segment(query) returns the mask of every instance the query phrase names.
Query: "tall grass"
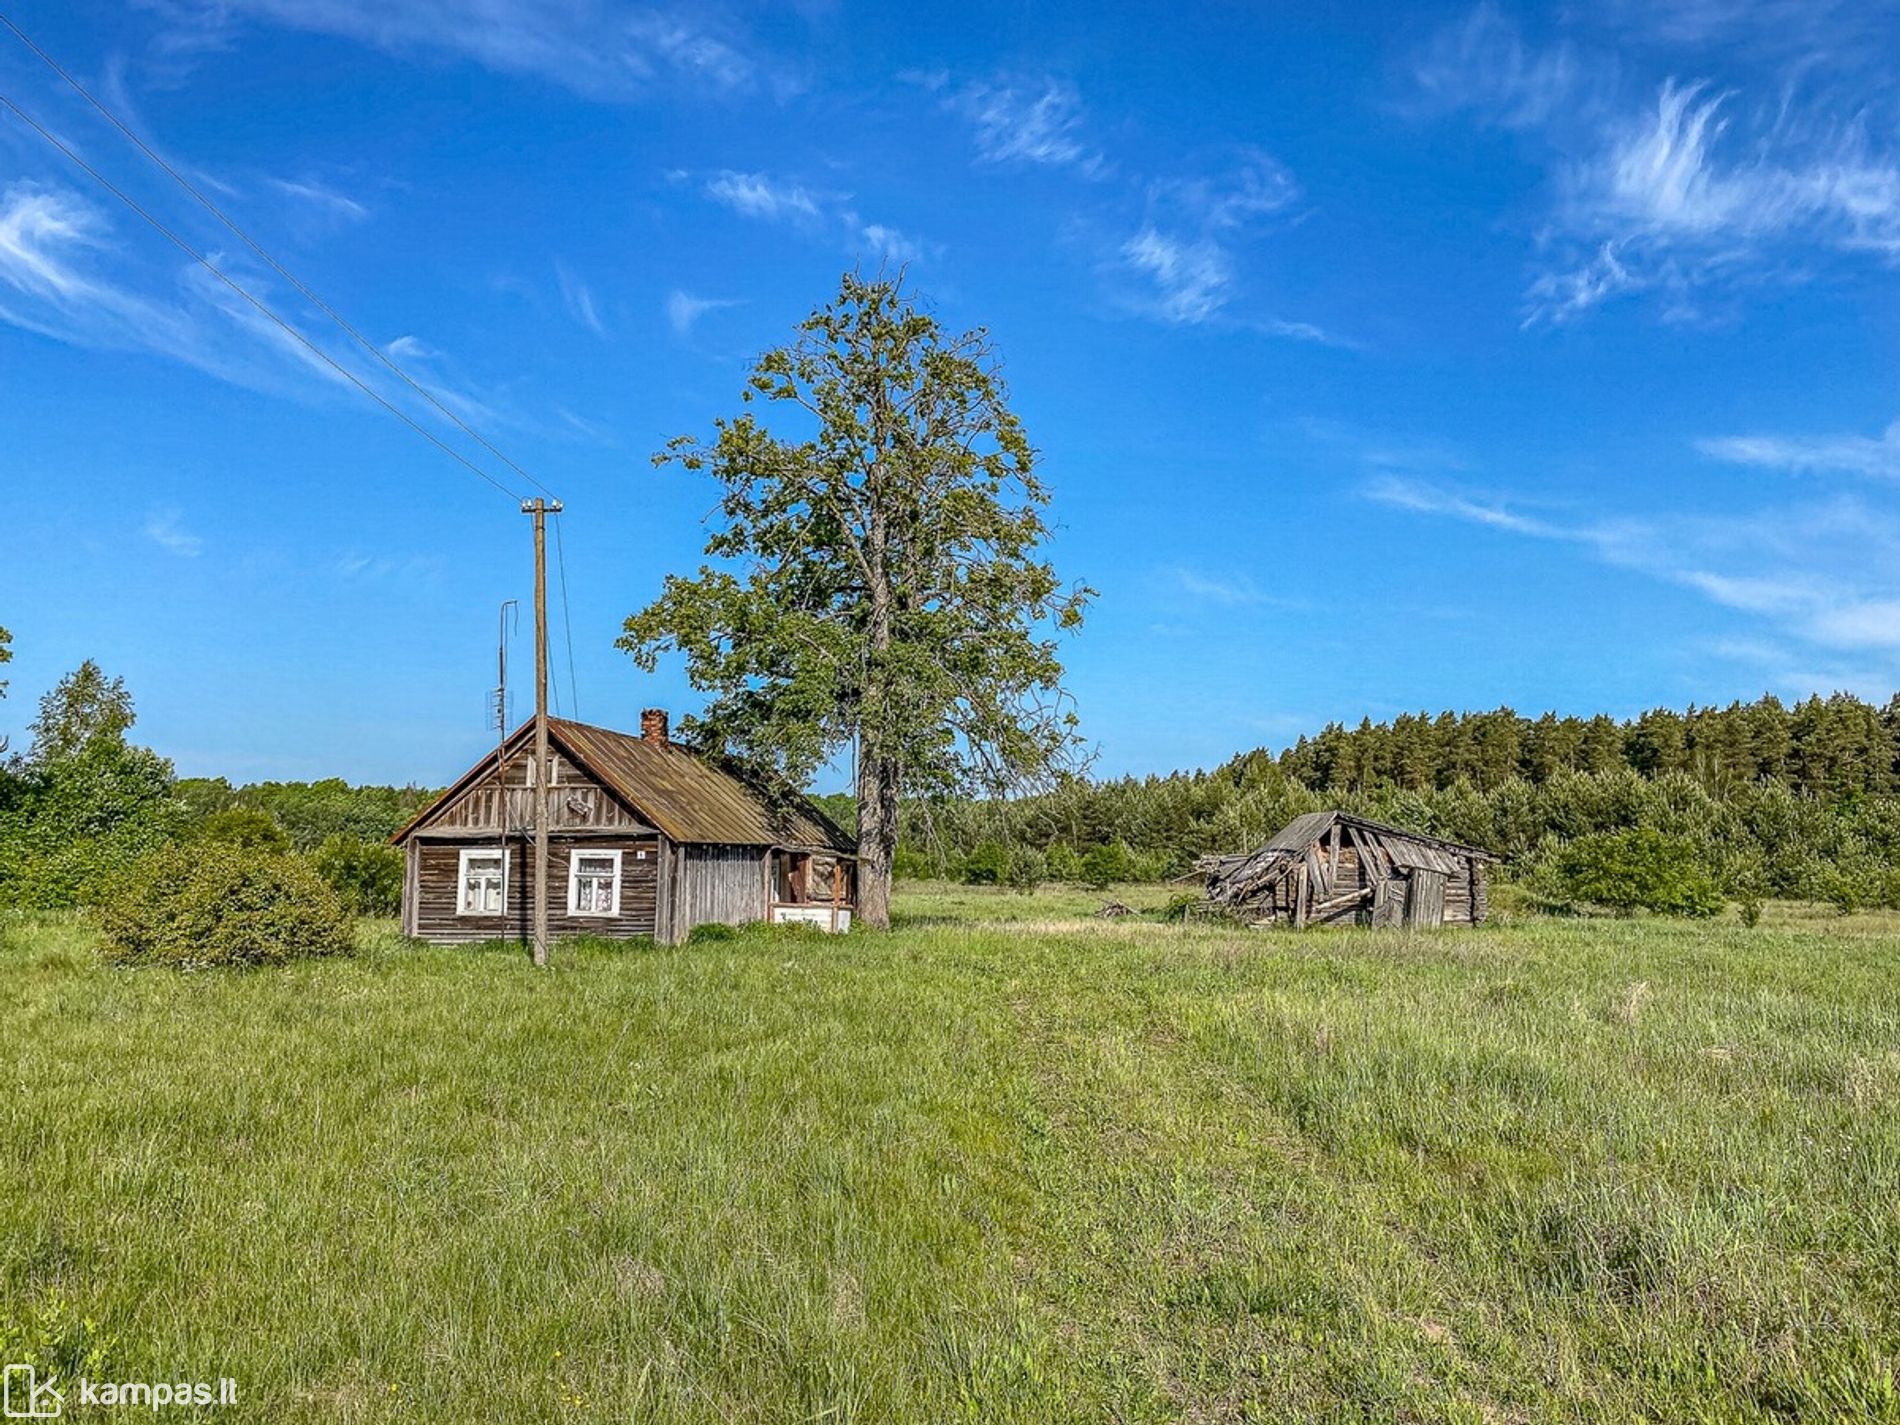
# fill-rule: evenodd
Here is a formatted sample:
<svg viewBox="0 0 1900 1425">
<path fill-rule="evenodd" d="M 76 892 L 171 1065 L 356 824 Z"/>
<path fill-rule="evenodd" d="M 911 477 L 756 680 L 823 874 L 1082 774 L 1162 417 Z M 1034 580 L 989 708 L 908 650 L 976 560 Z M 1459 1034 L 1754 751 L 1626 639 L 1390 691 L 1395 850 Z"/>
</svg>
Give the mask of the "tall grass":
<svg viewBox="0 0 1900 1425">
<path fill-rule="evenodd" d="M 1097 897 L 909 889 L 889 937 L 771 933 L 682 948 L 564 945 L 544 975 L 507 949 L 417 950 L 378 932 L 358 960 L 234 974 L 102 970 L 75 922 L 16 922 L 0 955 L 0 1333 L 51 1362 L 111 1379 L 238 1378 L 237 1420 L 1244 1420 L 1900 1419 L 1900 1004 L 1894 938 L 1878 923 L 1779 919 L 1754 931 L 1633 921 L 1547 922 L 1426 936 L 1355 932 L 1278 935 L 1090 919 Z"/>
</svg>

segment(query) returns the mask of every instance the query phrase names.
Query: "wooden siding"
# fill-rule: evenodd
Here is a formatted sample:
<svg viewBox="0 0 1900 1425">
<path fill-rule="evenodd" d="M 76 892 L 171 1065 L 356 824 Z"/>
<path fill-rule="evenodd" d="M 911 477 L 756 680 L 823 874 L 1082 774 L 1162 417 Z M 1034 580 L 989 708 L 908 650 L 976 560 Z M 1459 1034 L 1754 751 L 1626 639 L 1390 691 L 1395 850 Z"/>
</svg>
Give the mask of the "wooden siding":
<svg viewBox="0 0 1900 1425">
<path fill-rule="evenodd" d="M 603 785 L 557 749 L 550 752 L 549 827 L 551 835 L 596 831 L 618 834 L 652 834 L 654 829 Z M 435 837 L 495 838 L 502 828 L 503 787 L 497 787 L 491 758 L 487 773 L 434 811 L 416 828 L 414 834 Z M 505 763 L 506 828 L 519 832 L 534 825 L 534 794 L 528 779 L 533 763 L 531 749 L 521 749 Z"/>
<path fill-rule="evenodd" d="M 695 925 L 710 923 L 739 924 L 767 919 L 768 879 L 767 851 L 755 846 L 694 846 L 672 847 L 668 862 L 671 904 L 667 918 L 669 939 L 683 939 Z"/>
<path fill-rule="evenodd" d="M 1289 872 L 1271 885 L 1262 899 L 1250 907 L 1254 923 L 1289 923 L 1299 928 L 1310 925 L 1391 924 L 1468 924 L 1482 923 L 1488 910 L 1483 862 L 1473 857 L 1443 857 L 1448 872 L 1398 865 L 1370 839 L 1362 843 L 1348 826 L 1342 836 L 1336 823 L 1322 828 L 1319 838 L 1290 858 Z M 1410 891 L 1411 882 L 1420 875 L 1436 883 L 1420 898 Z"/>
<path fill-rule="evenodd" d="M 649 937 L 655 935 L 661 842 L 656 836 L 631 836 L 615 839 L 592 833 L 583 839 L 554 837 L 549 850 L 549 930 L 553 936 L 596 935 L 615 937 Z M 524 939 L 529 931 L 534 858 L 531 838 L 511 837 L 505 915 L 469 916 L 458 914 L 460 853 L 474 844 L 466 838 L 439 841 L 420 836 L 409 843 L 414 893 L 405 906 L 405 931 L 416 938 L 439 943 L 457 943 L 499 938 Z M 618 914 L 610 917 L 570 915 L 567 909 L 570 853 L 576 851 L 622 850 Z"/>
<path fill-rule="evenodd" d="M 1404 924 L 1409 928 L 1436 928 L 1445 922 L 1446 877 L 1443 873 L 1419 867 L 1411 872 L 1407 889 L 1404 912 Z"/>
</svg>

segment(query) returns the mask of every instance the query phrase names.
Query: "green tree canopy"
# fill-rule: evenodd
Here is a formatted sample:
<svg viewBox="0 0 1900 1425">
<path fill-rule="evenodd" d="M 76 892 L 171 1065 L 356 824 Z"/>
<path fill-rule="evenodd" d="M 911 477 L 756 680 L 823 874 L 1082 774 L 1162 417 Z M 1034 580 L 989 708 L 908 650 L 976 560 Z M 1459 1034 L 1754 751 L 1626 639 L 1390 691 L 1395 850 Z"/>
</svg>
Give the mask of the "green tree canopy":
<svg viewBox="0 0 1900 1425">
<path fill-rule="evenodd" d="M 137 718 L 122 677 L 107 678 L 96 662 L 88 658 L 41 699 L 38 716 L 30 728 L 35 736 L 30 758 L 39 765 L 49 765 L 75 757 L 94 741 L 120 742 Z"/>
<path fill-rule="evenodd" d="M 712 439 L 680 437 L 655 459 L 710 475 L 724 491 L 706 553 L 717 561 L 690 577 L 668 576 L 659 599 L 628 619 L 620 645 L 648 670 L 668 650 L 684 654 L 691 683 L 712 697 L 686 731 L 799 783 L 844 749 L 856 748 L 861 920 L 885 925 L 900 794 L 1000 793 L 1041 780 L 1073 758 L 1078 742 L 1052 632 L 1079 627 L 1091 589 L 1064 586 L 1043 554 L 1049 493 L 1034 473 L 1035 453 L 1008 402 L 991 340 L 981 329 L 954 337 L 913 304 L 898 281 L 845 276 L 837 299 L 802 322 L 794 343 L 765 353 L 751 372 L 742 401 L 771 403 L 782 422 L 769 430 L 751 410 L 716 423 Z"/>
<path fill-rule="evenodd" d="M 163 843 L 177 827 L 178 818 L 172 764 L 150 749 L 129 745 L 124 735 L 135 719 L 131 698 L 120 678 L 107 678 L 90 659 L 42 699 L 31 753 L 19 765 L 19 775 L 0 801 L 0 906 L 60 907 L 93 902 L 134 859 Z"/>
</svg>

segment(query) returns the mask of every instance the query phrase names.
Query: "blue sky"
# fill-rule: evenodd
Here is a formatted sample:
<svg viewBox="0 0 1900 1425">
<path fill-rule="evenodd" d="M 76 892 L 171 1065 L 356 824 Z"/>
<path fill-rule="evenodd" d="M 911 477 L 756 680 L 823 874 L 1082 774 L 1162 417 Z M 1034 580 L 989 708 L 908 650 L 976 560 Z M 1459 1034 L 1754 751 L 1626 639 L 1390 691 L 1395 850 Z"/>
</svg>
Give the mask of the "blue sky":
<svg viewBox="0 0 1900 1425">
<path fill-rule="evenodd" d="M 1900 683 L 1900 106 L 1895 5 L 1696 0 L 1566 7 L 983 6 L 633 6 L 553 0 L 150 0 L 133 6 L 25 1 L 8 12 L 364 333 L 562 497 L 575 672 L 555 630 L 562 710 L 629 727 L 643 704 L 694 705 L 677 666 L 643 678 L 611 640 L 666 572 L 696 565 L 712 491 L 647 456 L 734 407 L 746 364 L 832 291 L 845 267 L 900 262 L 948 326 L 989 326 L 1056 500 L 1058 566 L 1102 592 L 1068 659 L 1084 726 L 1109 774 L 1208 764 L 1343 718 L 1498 705 L 1588 713 L 1843 688 L 1883 699 Z M 528 524 L 512 506 L 269 327 L 10 115 L 0 113 L 0 477 L 8 494 L 0 611 L 17 644 L 0 723 L 21 745 L 36 696 L 85 656 L 128 678 L 146 739 L 192 774 L 443 782 L 481 751 L 499 601 L 528 593 Z M 0 90 L 419 420 L 429 415 L 10 38 L 0 33 Z"/>
</svg>

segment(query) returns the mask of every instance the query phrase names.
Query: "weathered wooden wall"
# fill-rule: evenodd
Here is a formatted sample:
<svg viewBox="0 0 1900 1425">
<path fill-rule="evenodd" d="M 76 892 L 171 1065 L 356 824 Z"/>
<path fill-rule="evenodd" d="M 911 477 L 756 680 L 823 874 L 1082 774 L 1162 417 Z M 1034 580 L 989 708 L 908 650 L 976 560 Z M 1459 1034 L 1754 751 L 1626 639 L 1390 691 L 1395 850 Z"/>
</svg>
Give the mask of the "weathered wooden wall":
<svg viewBox="0 0 1900 1425">
<path fill-rule="evenodd" d="M 588 934 L 615 937 L 651 937 L 656 930 L 661 840 L 651 836 L 632 836 L 616 839 L 595 834 L 583 838 L 555 839 L 550 846 L 548 869 L 550 933 L 557 936 Z M 525 938 L 529 931 L 534 859 L 531 838 L 511 838 L 506 915 L 459 915 L 460 852 L 474 843 L 465 837 L 455 840 L 416 839 L 410 843 L 411 893 L 405 900 L 405 931 L 414 937 L 438 943 L 458 943 L 499 938 Z M 613 917 L 568 914 L 569 857 L 575 851 L 622 850 L 619 913 Z"/>
<path fill-rule="evenodd" d="M 1309 851 L 1302 864 L 1279 882 L 1268 899 L 1253 910 L 1258 921 L 1300 921 L 1308 926 L 1366 923 L 1374 918 L 1370 899 L 1351 900 L 1373 884 L 1373 875 L 1349 838 L 1343 838 L 1336 849 L 1320 843 Z M 1481 924 L 1489 911 L 1483 862 L 1458 855 L 1454 870 L 1445 878 L 1442 924 Z M 1407 894 L 1403 877 L 1393 877 L 1390 923 L 1398 923 Z M 1331 892 L 1322 884 L 1330 871 Z"/>
<path fill-rule="evenodd" d="M 670 939 L 683 939 L 695 925 L 710 923 L 738 924 L 766 920 L 769 897 L 767 851 L 760 847 L 697 845 L 673 848 L 668 859 L 672 901 L 667 918 Z"/>
<path fill-rule="evenodd" d="M 649 832 L 653 830 L 611 793 L 556 749 L 550 751 L 549 826 L 551 833 L 591 830 Z M 498 833 L 502 826 L 504 787 L 496 784 L 492 763 L 487 773 L 425 821 L 419 829 L 433 835 Z M 534 792 L 528 778 L 533 765 L 532 751 L 525 751 L 509 759 L 503 770 L 507 829 L 517 831 L 534 826 Z"/>
</svg>

